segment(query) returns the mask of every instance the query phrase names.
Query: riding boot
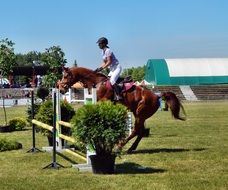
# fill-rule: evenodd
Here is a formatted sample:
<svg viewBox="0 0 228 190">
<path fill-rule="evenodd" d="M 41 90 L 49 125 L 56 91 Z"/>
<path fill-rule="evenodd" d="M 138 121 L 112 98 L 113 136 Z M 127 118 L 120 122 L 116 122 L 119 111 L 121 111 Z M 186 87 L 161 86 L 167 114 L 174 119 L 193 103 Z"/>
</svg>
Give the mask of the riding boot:
<svg viewBox="0 0 228 190">
<path fill-rule="evenodd" d="M 113 89 L 114 89 L 114 93 L 115 95 L 114 100 L 119 101 L 123 99 L 121 95 L 121 91 L 119 86 L 117 85 L 119 84 L 114 83 L 116 84 L 112 85 Z"/>
</svg>

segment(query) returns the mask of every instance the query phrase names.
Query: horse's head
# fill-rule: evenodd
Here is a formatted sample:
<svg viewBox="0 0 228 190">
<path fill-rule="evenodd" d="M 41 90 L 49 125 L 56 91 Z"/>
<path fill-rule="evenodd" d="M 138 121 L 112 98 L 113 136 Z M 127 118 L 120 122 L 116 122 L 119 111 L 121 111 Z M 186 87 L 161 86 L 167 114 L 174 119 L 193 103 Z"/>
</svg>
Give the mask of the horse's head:
<svg viewBox="0 0 228 190">
<path fill-rule="evenodd" d="M 57 86 L 62 94 L 65 94 L 68 90 L 74 83 L 75 81 L 74 82 L 74 77 L 70 69 L 69 68 L 65 68 L 64 66 L 63 70 L 63 74 L 62 79 L 57 82 Z"/>
<path fill-rule="evenodd" d="M 91 88 L 95 85 L 96 85 L 100 82 L 104 81 L 108 78 L 106 76 L 100 73 L 97 73 L 90 69 L 85 68 L 81 67 L 73 67 L 71 68 L 63 68 L 63 76 L 61 80 L 57 82 L 57 85 L 60 90 L 60 91 L 62 94 L 66 93 L 71 86 L 80 81 L 86 88 Z"/>
</svg>

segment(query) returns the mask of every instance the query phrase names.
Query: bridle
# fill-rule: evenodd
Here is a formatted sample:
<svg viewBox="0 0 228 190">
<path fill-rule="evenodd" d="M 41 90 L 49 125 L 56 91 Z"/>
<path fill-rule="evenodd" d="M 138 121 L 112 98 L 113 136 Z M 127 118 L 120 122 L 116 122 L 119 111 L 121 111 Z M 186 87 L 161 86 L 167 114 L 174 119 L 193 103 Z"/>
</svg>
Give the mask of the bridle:
<svg viewBox="0 0 228 190">
<path fill-rule="evenodd" d="M 71 70 L 67 71 L 63 71 L 68 73 L 67 74 L 70 76 L 67 76 L 67 82 L 63 83 L 62 84 L 60 80 L 60 83 L 61 87 L 65 88 L 63 89 L 68 89 L 75 83 L 73 74 Z M 89 76 L 93 75 L 94 73 L 96 76 L 96 73 L 92 71 L 92 72 L 89 73 L 83 76 L 81 79 L 75 81 L 80 82 L 82 83 L 84 87 L 87 87 L 87 84 L 86 79 L 90 77 Z M 97 84 L 106 82 L 108 79 L 108 77 L 104 77 L 104 79 L 100 81 L 97 83 L 98 82 L 93 82 L 92 86 L 95 88 L 97 85 Z"/>
<path fill-rule="evenodd" d="M 65 82 L 64 84 L 60 81 L 61 88 L 62 87 L 65 89 L 70 89 L 68 88 L 72 85 L 73 81 L 72 83 L 73 79 L 73 75 L 71 71 L 70 73 L 68 70 L 67 74 L 69 75 L 67 78 L 67 82 Z M 65 70 L 64 72 L 66 72 Z"/>
</svg>

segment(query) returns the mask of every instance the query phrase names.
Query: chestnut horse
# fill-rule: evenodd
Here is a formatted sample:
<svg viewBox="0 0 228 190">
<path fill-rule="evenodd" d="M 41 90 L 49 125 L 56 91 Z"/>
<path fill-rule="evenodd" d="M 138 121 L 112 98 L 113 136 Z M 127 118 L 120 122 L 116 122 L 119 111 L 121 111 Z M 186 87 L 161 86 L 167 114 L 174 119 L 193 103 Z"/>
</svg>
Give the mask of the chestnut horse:
<svg viewBox="0 0 228 190">
<path fill-rule="evenodd" d="M 136 140 L 128 150 L 128 154 L 129 153 L 136 149 L 145 132 L 144 124 L 145 120 L 152 116 L 158 109 L 160 105 L 159 102 L 159 98 L 163 98 L 167 104 L 171 111 L 173 116 L 175 119 L 184 120 L 184 118 L 180 117 L 180 110 L 184 110 L 179 100 L 174 93 L 170 92 L 163 93 L 159 96 L 155 94 L 150 90 L 139 86 L 133 85 L 130 89 L 122 93 L 123 99 L 120 103 L 124 105 L 134 114 L 135 120 L 134 127 L 130 135 L 122 142 L 121 142 L 119 146 L 122 147 L 130 140 L 136 136 L 137 136 Z M 109 79 L 108 77 L 101 73 L 97 73 L 92 70 L 86 68 L 78 67 L 73 67 L 71 68 L 64 68 L 63 76 L 61 80 L 62 81 L 58 81 L 58 87 L 61 93 L 66 93 L 69 88 L 74 84 L 79 81 L 83 83 L 84 87 L 90 88 L 95 87 L 97 88 L 97 101 L 104 100 L 113 100 L 114 96 L 114 92 L 113 89 L 107 87 L 107 83 Z"/>
</svg>

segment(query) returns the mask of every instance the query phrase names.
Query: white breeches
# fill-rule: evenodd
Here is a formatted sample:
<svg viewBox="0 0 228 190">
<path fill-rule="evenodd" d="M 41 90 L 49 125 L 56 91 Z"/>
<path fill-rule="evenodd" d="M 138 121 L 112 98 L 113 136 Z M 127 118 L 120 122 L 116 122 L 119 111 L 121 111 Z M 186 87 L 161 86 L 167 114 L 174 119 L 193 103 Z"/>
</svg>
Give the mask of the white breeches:
<svg viewBox="0 0 228 190">
<path fill-rule="evenodd" d="M 113 68 L 111 70 L 108 75 L 109 77 L 110 75 L 110 81 L 111 85 L 114 85 L 119 77 L 122 70 L 122 68 L 120 64 L 117 65 Z"/>
</svg>

